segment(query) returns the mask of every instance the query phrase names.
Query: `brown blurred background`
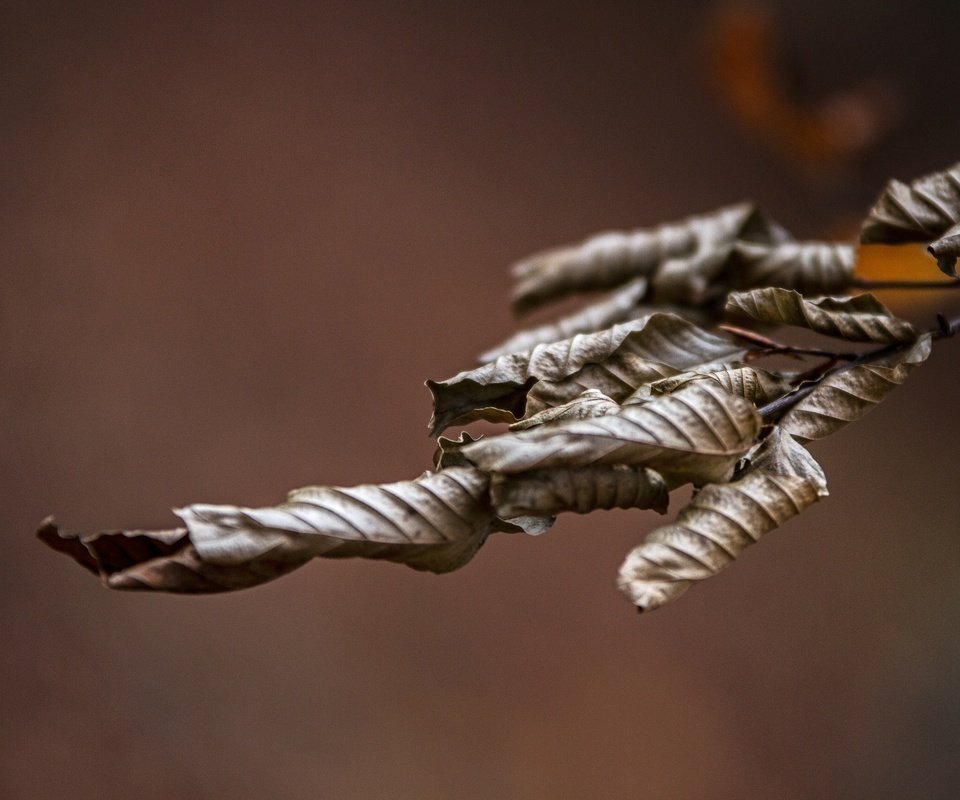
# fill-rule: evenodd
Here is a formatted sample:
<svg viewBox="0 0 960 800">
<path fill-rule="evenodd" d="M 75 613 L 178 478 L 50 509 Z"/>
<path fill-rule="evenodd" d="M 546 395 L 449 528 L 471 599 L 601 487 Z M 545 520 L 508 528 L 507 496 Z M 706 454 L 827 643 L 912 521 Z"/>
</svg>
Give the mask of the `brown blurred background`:
<svg viewBox="0 0 960 800">
<path fill-rule="evenodd" d="M 945 342 L 905 388 L 862 423 L 814 449 L 831 479 L 832 497 L 748 552 L 738 564 L 667 609 L 639 618 L 611 585 L 620 559 L 660 518 L 635 512 L 565 519 L 541 539 L 497 536 L 465 570 L 440 578 L 377 562 L 315 562 L 281 581 L 237 595 L 195 598 L 115 594 L 31 536 L 38 521 L 53 511 L 69 530 L 169 526 L 169 506 L 201 501 L 271 504 L 305 483 L 346 484 L 413 477 L 430 463 L 428 377 L 447 378 L 509 332 L 506 266 L 519 255 L 607 228 L 651 224 L 750 196 L 803 237 L 846 231 L 887 179 L 942 168 L 959 158 L 955 3 L 788 2 L 734 9 L 687 1 L 669 3 L 314 3 L 234 4 L 4 3 L 0 28 L 2 267 L 0 294 L 0 481 L 4 571 L 0 580 L 0 796 L 7 798 L 823 798 L 956 798 L 960 784 L 960 498 L 956 489 L 958 344 Z M 793 125 L 845 118 L 820 112 L 851 94 L 870 135 L 843 149 L 791 143 Z M 736 13 L 776 32 L 751 56 Z M 927 325 L 934 310 L 959 311 L 944 300 L 908 309 Z M 775 100 L 753 102 L 738 81 L 758 80 Z"/>
</svg>

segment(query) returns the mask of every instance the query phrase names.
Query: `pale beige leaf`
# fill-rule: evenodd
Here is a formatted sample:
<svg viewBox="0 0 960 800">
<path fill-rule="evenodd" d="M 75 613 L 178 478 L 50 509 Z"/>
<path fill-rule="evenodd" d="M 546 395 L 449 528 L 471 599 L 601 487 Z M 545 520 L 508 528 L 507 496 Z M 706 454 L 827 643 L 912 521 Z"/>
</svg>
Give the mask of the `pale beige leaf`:
<svg viewBox="0 0 960 800">
<path fill-rule="evenodd" d="M 511 474 L 553 467 L 581 467 L 596 464 L 623 464 L 651 467 L 678 485 L 690 481 L 699 484 L 728 478 L 736 461 L 750 448 L 760 429 L 760 420 L 753 405 L 744 399 L 731 395 L 718 386 L 706 382 L 693 384 L 673 394 L 661 396 L 643 405 L 624 407 L 619 412 L 591 419 L 554 423 L 479 441 L 463 448 L 463 454 L 473 463 L 487 471 Z"/>
<path fill-rule="evenodd" d="M 651 278 L 651 288 L 649 299 L 654 302 L 684 304 L 696 306 L 709 303 L 713 298 L 715 287 L 722 282 L 721 278 L 727 271 L 732 253 L 733 242 L 731 241 L 687 257 L 668 259 L 662 263 Z"/>
<path fill-rule="evenodd" d="M 618 403 L 625 401 L 648 383 L 725 361 L 741 359 L 747 351 L 743 344 L 731 338 L 706 331 L 674 315 L 657 315 L 644 336 L 613 353 L 608 359 L 589 364 L 561 380 L 541 380 L 528 391 L 526 410 L 527 416 L 569 402 L 588 389 L 597 389 Z"/>
<path fill-rule="evenodd" d="M 772 286 L 800 291 L 805 294 L 827 294 L 845 291 L 852 285 L 855 259 L 854 248 L 848 244 L 812 242 L 786 242 L 772 245 L 743 242 L 736 242 L 731 259 L 727 281 L 732 288 L 746 289 L 755 287 Z"/>
<path fill-rule="evenodd" d="M 956 261 L 960 253 L 960 223 L 948 230 L 928 247 L 929 252 L 936 258 L 938 267 L 944 274 L 957 279 Z"/>
<path fill-rule="evenodd" d="M 715 365 L 706 371 L 689 371 L 651 383 L 649 387 L 649 396 L 644 401 L 655 395 L 671 393 L 695 381 L 710 381 L 716 383 L 729 393 L 742 397 L 757 405 L 763 405 L 781 396 L 793 388 L 784 376 L 758 368 L 747 366 Z M 641 398 L 632 396 L 623 403 L 637 402 Z"/>
<path fill-rule="evenodd" d="M 824 474 L 810 455 L 787 434 L 775 430 L 760 447 L 754 460 L 737 480 L 730 483 L 712 484 L 702 489 L 678 515 L 674 523 L 657 529 L 629 554 L 619 570 L 618 587 L 642 610 L 654 609 L 676 599 L 696 582 L 713 576 L 736 559 L 744 548 L 827 494 Z"/>
<path fill-rule="evenodd" d="M 489 364 L 461 373 L 445 381 L 426 381 L 434 397 L 434 412 L 429 426 L 433 436 L 451 425 L 482 419 L 493 421 L 514 421 L 525 415 L 572 400 L 588 389 L 597 389 L 615 400 L 627 395 L 644 382 L 674 374 L 701 363 L 740 356 L 745 352 L 743 346 L 727 337 L 707 332 L 685 320 L 670 314 L 654 314 L 646 318 L 623 324 L 592 334 L 581 334 L 566 340 L 537 346 L 528 351 L 502 356 Z M 544 383 L 538 387 L 538 401 L 532 408 L 527 405 L 528 392 L 539 381 Z"/>
<path fill-rule="evenodd" d="M 491 483 L 491 498 L 497 514 L 506 519 L 527 516 L 552 516 L 568 510 L 582 515 L 599 509 L 628 508 L 652 509 L 664 514 L 668 504 L 668 487 L 663 478 L 655 471 L 642 467 L 615 464 L 535 470 L 517 475 L 494 474 Z"/>
<path fill-rule="evenodd" d="M 861 228 L 860 239 L 861 243 L 882 243 L 929 242 L 935 240 L 960 222 L 960 162 L 943 171 L 929 174 L 916 179 L 908 185 L 896 180 L 890 181 L 870 211 Z"/>
<path fill-rule="evenodd" d="M 770 287 L 729 294 L 727 301 L 726 311 L 744 314 L 764 323 L 775 325 L 789 325 L 807 328 L 821 334 L 851 341 L 881 343 L 904 343 L 918 339 L 919 333 L 911 323 L 893 316 L 885 306 L 870 293 L 851 297 L 827 297 L 809 300 L 794 290 Z"/>
<path fill-rule="evenodd" d="M 38 533 L 44 541 L 99 574 L 104 583 L 112 588 L 189 592 L 227 591 L 255 585 L 287 573 L 314 557 L 359 557 L 399 562 L 420 570 L 447 572 L 464 565 L 480 547 L 495 523 L 488 496 L 489 476 L 471 467 L 453 467 L 409 481 L 347 488 L 313 487 L 296 490 L 280 506 L 256 509 L 199 503 L 177 511 L 187 528 L 161 532 L 110 532 L 85 536 L 64 536 L 49 522 Z"/>
<path fill-rule="evenodd" d="M 547 423 L 565 420 L 582 419 L 590 418 L 611 413 L 619 409 L 619 404 L 598 390 L 588 389 L 569 402 L 546 409 L 510 425 L 510 430 L 523 430 Z"/>
<path fill-rule="evenodd" d="M 456 440 L 443 436 L 438 437 L 437 446 L 433 455 L 433 462 L 436 470 L 447 469 L 452 466 L 471 466 L 461 452 L 462 447 L 483 437 L 473 437 L 464 430 Z"/>
<path fill-rule="evenodd" d="M 859 364 L 833 373 L 822 379 L 811 392 L 788 411 L 780 421 L 780 427 L 802 442 L 824 438 L 867 414 L 894 389 L 905 381 L 911 371 L 928 357 L 931 347 L 931 335 L 925 334 L 910 347 L 896 352 L 878 362 Z"/>
<path fill-rule="evenodd" d="M 654 312 L 640 313 L 640 302 L 646 293 L 648 282 L 646 278 L 641 277 L 633 280 L 606 297 L 554 322 L 518 332 L 505 341 L 479 356 L 480 363 L 487 363 L 502 356 L 531 349 L 536 346 L 570 338 L 577 334 L 595 332 L 632 319 L 636 319 Z"/>
<path fill-rule="evenodd" d="M 739 204 L 650 229 L 638 230 L 630 233 L 612 232 L 597 235 L 578 245 L 560 248 L 537 254 L 517 264 L 513 269 L 517 282 L 513 296 L 513 305 L 516 313 L 524 313 L 549 301 L 580 292 L 614 288 L 638 276 L 651 276 L 664 261 L 703 255 L 740 238 L 764 242 L 783 240 L 787 236 L 776 224 L 768 221 L 751 204 Z"/>
</svg>

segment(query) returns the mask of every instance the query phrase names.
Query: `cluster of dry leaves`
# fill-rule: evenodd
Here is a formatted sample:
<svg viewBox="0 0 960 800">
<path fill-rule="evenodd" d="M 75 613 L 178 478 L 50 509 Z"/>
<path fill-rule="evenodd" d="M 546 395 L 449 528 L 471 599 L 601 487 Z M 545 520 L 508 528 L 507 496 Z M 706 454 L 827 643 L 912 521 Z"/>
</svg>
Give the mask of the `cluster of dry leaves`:
<svg viewBox="0 0 960 800">
<path fill-rule="evenodd" d="M 435 572 L 452 571 L 470 560 L 492 532 L 541 534 L 561 512 L 587 513 L 598 509 L 639 508 L 665 513 L 671 490 L 689 483 L 697 490 L 673 522 L 655 530 L 628 555 L 619 572 L 618 585 L 640 609 L 658 608 L 733 561 L 741 550 L 827 494 L 824 472 L 804 447 L 864 416 L 928 357 L 932 340 L 955 332 L 956 324 L 925 332 L 894 316 L 870 293 L 846 294 L 858 286 L 854 245 L 799 242 L 749 204 L 742 204 L 647 230 L 599 235 L 581 244 L 537 255 L 516 265 L 513 307 L 519 315 L 569 295 L 607 291 L 606 296 L 553 323 L 523 331 L 481 356 L 481 365 L 442 381 L 427 381 L 435 399 L 431 435 L 478 419 L 511 423 L 507 433 L 479 439 L 439 437 L 434 469 L 411 481 L 346 488 L 312 487 L 295 490 L 277 507 L 253 509 L 219 505 L 195 505 L 176 511 L 184 526 L 165 531 L 110 531 L 87 535 L 63 534 L 50 519 L 39 530 L 41 540 L 99 575 L 108 588 L 193 592 L 237 590 L 274 579 L 318 556 L 380 558 Z M 951 278 L 960 245 L 960 168 L 959 164 L 906 185 L 891 181 L 868 215 L 859 237 L 862 243 L 924 242 Z M 795 326 L 845 342 L 842 350 L 784 345 L 766 334 L 778 326 Z M 846 343 L 866 343 L 854 353 Z"/>
</svg>

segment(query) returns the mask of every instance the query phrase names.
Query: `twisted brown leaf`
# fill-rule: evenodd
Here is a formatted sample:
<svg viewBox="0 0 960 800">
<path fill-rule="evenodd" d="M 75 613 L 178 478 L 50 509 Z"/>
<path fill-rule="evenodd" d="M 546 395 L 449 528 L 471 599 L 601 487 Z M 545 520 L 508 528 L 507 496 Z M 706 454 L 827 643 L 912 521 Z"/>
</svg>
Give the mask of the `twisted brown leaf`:
<svg viewBox="0 0 960 800">
<path fill-rule="evenodd" d="M 570 338 L 580 333 L 590 333 L 610 327 L 616 324 L 648 315 L 652 310 L 644 314 L 640 313 L 640 302 L 647 292 L 648 280 L 641 277 L 633 280 L 606 297 L 554 322 L 518 332 L 505 341 L 480 355 L 479 363 L 487 363 L 502 356 L 531 349 L 538 345 Z"/>
<path fill-rule="evenodd" d="M 928 358 L 931 347 L 931 337 L 926 333 L 908 348 L 899 350 L 876 362 L 859 364 L 830 373 L 818 383 L 810 394 L 799 401 L 779 422 L 783 430 L 802 442 L 824 438 L 867 414 L 894 389 L 905 381 L 911 371 Z"/>
<path fill-rule="evenodd" d="M 109 588 L 195 593 L 235 590 L 265 582 L 293 570 L 314 557 L 357 557 L 391 560 L 422 570 L 445 573 L 464 565 L 482 545 L 495 520 L 488 498 L 488 476 L 472 467 L 453 467 L 409 481 L 347 488 L 311 487 L 290 492 L 287 502 L 275 507 L 255 509 L 217 505 L 193 505 L 177 511 L 187 528 L 155 532 L 112 532 L 81 536 L 63 535 L 48 521 L 38 533 L 41 539 L 100 575 Z"/>
<path fill-rule="evenodd" d="M 938 267 L 944 274 L 957 279 L 956 262 L 960 252 L 960 224 L 952 227 L 928 247 L 929 252 L 936 258 Z"/>
<path fill-rule="evenodd" d="M 892 315 L 886 307 L 871 294 L 848 297 L 830 297 L 808 300 L 796 291 L 771 287 L 730 294 L 727 298 L 727 312 L 739 312 L 762 322 L 775 325 L 789 325 L 807 328 L 821 334 L 851 341 L 881 343 L 905 343 L 917 339 L 919 334 L 912 324 Z"/>
<path fill-rule="evenodd" d="M 719 209 L 709 214 L 693 216 L 679 222 L 627 233 L 611 232 L 597 235 L 580 244 L 539 253 L 515 265 L 513 272 L 517 280 L 512 302 L 516 313 L 523 314 L 549 301 L 580 292 L 613 288 L 635 277 L 652 275 L 664 261 L 703 255 L 741 238 L 764 242 L 783 240 L 787 236 L 777 225 L 766 220 L 753 205 L 745 203 Z"/>
<path fill-rule="evenodd" d="M 798 290 L 803 293 L 818 294 L 828 294 L 845 291 L 852 285 L 855 259 L 854 247 L 846 244 L 830 244 L 818 242 L 788 242 L 772 245 L 743 242 L 737 242 L 731 257 L 727 281 L 732 288 L 742 289 L 769 286 Z"/>
<path fill-rule="evenodd" d="M 759 448 L 753 461 L 738 479 L 730 483 L 709 485 L 702 489 L 680 513 L 674 523 L 655 530 L 628 555 L 619 571 L 618 586 L 641 610 L 655 609 L 678 598 L 696 582 L 715 575 L 739 556 L 743 549 L 827 494 L 824 474 L 812 457 L 786 433 L 775 430 Z"/>
<path fill-rule="evenodd" d="M 757 405 L 765 404 L 790 391 L 792 387 L 787 379 L 775 373 L 750 366 L 722 365 L 717 368 L 706 371 L 688 371 L 675 376 L 657 381 L 649 385 L 649 396 L 642 401 L 659 394 L 669 394 L 696 381 L 712 381 L 730 393 L 744 398 Z M 628 398 L 623 404 L 629 404 L 632 398 Z"/>
<path fill-rule="evenodd" d="M 916 179 L 908 185 L 896 180 L 890 181 L 870 211 L 861 228 L 860 239 L 861 243 L 884 243 L 929 242 L 939 237 L 960 222 L 960 162 L 943 171 L 929 174 Z"/>
<path fill-rule="evenodd" d="M 623 407 L 619 412 L 591 419 L 555 423 L 479 441 L 464 447 L 462 452 L 468 460 L 487 471 L 511 474 L 552 467 L 581 467 L 596 464 L 623 464 L 651 467 L 677 485 L 690 481 L 699 484 L 728 478 L 736 461 L 751 447 L 760 427 L 760 420 L 753 405 L 744 399 L 731 395 L 718 386 L 704 382 L 694 384 L 673 394 L 660 396 L 643 405 Z"/>
<path fill-rule="evenodd" d="M 619 409 L 620 405 L 598 390 L 588 389 L 572 400 L 559 406 L 551 407 L 510 425 L 510 431 L 523 430 L 552 422 L 567 420 L 583 419 L 606 415 Z"/>
<path fill-rule="evenodd" d="M 516 475 L 494 475 L 491 484 L 491 498 L 497 514 L 506 519 L 528 516 L 552 516 L 567 511 L 582 514 L 601 509 L 628 508 L 652 509 L 664 514 L 668 504 L 668 488 L 662 476 L 650 469 L 619 464 L 537 470 Z"/>
<path fill-rule="evenodd" d="M 685 320 L 671 314 L 656 314 L 592 334 L 585 334 L 502 357 L 487 365 L 461 373 L 445 381 L 426 381 L 434 397 L 434 413 L 430 423 L 431 434 L 435 435 L 451 425 L 482 419 L 493 421 L 514 421 L 524 415 L 573 400 L 587 389 L 597 389 L 615 400 L 623 398 L 647 381 L 668 376 L 700 364 L 743 355 L 744 347 L 727 337 L 707 332 Z M 537 382 L 536 402 L 528 406 L 528 394 Z"/>
</svg>

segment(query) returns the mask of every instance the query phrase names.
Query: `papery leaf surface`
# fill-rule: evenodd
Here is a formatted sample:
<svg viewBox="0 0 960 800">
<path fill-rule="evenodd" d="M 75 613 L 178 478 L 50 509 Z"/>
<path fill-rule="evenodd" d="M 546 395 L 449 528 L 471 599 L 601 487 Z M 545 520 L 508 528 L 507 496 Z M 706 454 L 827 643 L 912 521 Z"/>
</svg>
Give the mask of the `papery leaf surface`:
<svg viewBox="0 0 960 800">
<path fill-rule="evenodd" d="M 826 294 L 842 292 L 849 288 L 853 280 L 855 253 L 852 245 L 841 243 L 804 242 L 786 242 L 772 245 L 746 242 L 736 242 L 731 259 L 728 277 L 729 288 L 738 289 L 771 286 L 797 290 L 805 294 Z"/>
<path fill-rule="evenodd" d="M 929 356 L 931 345 L 930 334 L 925 334 L 910 347 L 896 351 L 889 356 L 872 363 L 857 364 L 827 375 L 817 383 L 812 392 L 798 402 L 780 420 L 780 427 L 799 441 L 804 442 L 823 438 L 858 420 L 875 408 L 889 393 L 904 382 L 912 370 Z"/>
<path fill-rule="evenodd" d="M 671 375 L 699 364 L 743 355 L 744 347 L 727 336 L 708 332 L 679 317 L 669 314 L 656 314 L 591 334 L 581 334 L 566 340 L 537 346 L 528 351 L 502 356 L 489 364 L 463 372 L 445 381 L 426 381 L 434 397 L 434 413 L 429 426 L 433 436 L 453 424 L 462 424 L 479 419 L 494 421 L 514 421 L 529 413 L 571 401 L 588 389 L 597 389 L 615 400 L 625 397 L 643 383 Z M 528 407 L 528 394 L 538 382 L 536 403 Z"/>
<path fill-rule="evenodd" d="M 953 278 L 957 278 L 956 262 L 960 252 L 960 223 L 949 229 L 928 247 L 929 252 L 936 258 L 938 268 L 945 274 Z"/>
<path fill-rule="evenodd" d="M 774 325 L 788 325 L 806 328 L 821 334 L 850 341 L 881 343 L 903 343 L 915 340 L 921 335 L 912 324 L 896 317 L 870 293 L 849 297 L 827 297 L 806 300 L 798 291 L 771 287 L 732 293 L 727 299 L 727 311 L 743 314 L 761 322 Z"/>
<path fill-rule="evenodd" d="M 960 162 L 945 170 L 925 175 L 907 184 L 897 180 L 891 180 L 871 209 L 861 228 L 860 239 L 861 243 L 883 243 L 930 242 L 940 237 L 960 222 Z"/>
<path fill-rule="evenodd" d="M 735 365 L 722 365 L 702 371 L 697 370 L 684 372 L 672 377 L 657 381 L 649 385 L 651 397 L 660 394 L 668 394 L 697 381 L 711 381 L 722 387 L 725 391 L 744 398 L 757 405 L 763 405 L 781 396 L 792 389 L 788 379 L 782 375 L 755 367 Z M 629 397 L 624 403 L 631 403 Z"/>
<path fill-rule="evenodd" d="M 581 467 L 596 464 L 622 464 L 651 467 L 678 485 L 689 481 L 697 484 L 728 479 L 736 461 L 750 448 L 760 429 L 760 419 L 752 403 L 728 393 L 718 386 L 705 382 L 698 382 L 673 394 L 659 396 L 646 404 L 624 407 L 618 412 L 590 419 L 554 423 L 478 441 L 463 448 L 465 458 L 486 471 L 512 474 L 551 467 Z"/>
<path fill-rule="evenodd" d="M 664 514 L 668 504 L 668 487 L 662 476 L 650 469 L 620 464 L 607 465 L 594 465 L 576 468 L 556 468 L 530 471 L 517 475 L 494 474 L 491 484 L 491 499 L 498 515 L 506 519 L 528 515 L 539 516 L 551 516 L 567 511 L 583 514 L 596 510 L 618 508 L 652 509 Z"/>
<path fill-rule="evenodd" d="M 37 532 L 41 539 L 98 574 L 109 588 L 195 593 L 229 591 L 255 585 L 289 572 L 315 557 L 359 557 L 399 562 L 420 570 L 447 572 L 464 565 L 480 547 L 495 523 L 488 495 L 489 477 L 473 467 L 453 467 L 409 481 L 351 487 L 308 487 L 291 492 L 285 504 L 259 509 L 201 503 L 177 510 L 186 527 L 172 531 L 110 532 L 80 536 L 63 534 L 49 521 Z"/>
<path fill-rule="evenodd" d="M 735 560 L 745 548 L 827 494 L 825 475 L 812 457 L 786 433 L 775 429 L 760 446 L 753 461 L 736 480 L 729 483 L 711 484 L 701 489 L 678 515 L 674 523 L 656 529 L 627 556 L 619 571 L 618 586 L 641 610 L 655 609 L 678 598 L 695 583 L 715 575 Z"/>
<path fill-rule="evenodd" d="M 768 242 L 782 240 L 787 237 L 781 228 L 765 219 L 752 204 L 743 203 L 679 221 L 628 233 L 610 232 L 596 235 L 577 245 L 559 248 L 536 254 L 514 265 L 513 273 L 517 281 L 512 300 L 514 309 L 519 315 L 547 302 L 580 292 L 610 289 L 638 276 L 650 276 L 667 260 L 699 257 L 740 239 Z"/>
<path fill-rule="evenodd" d="M 649 309 L 645 314 L 640 312 L 640 303 L 647 291 L 648 279 L 641 277 L 629 282 L 606 297 L 558 320 L 529 329 L 519 331 L 503 342 L 480 355 L 479 363 L 488 363 L 502 356 L 531 349 L 536 346 L 570 338 L 577 334 L 594 332 L 653 313 L 655 309 Z"/>
</svg>

